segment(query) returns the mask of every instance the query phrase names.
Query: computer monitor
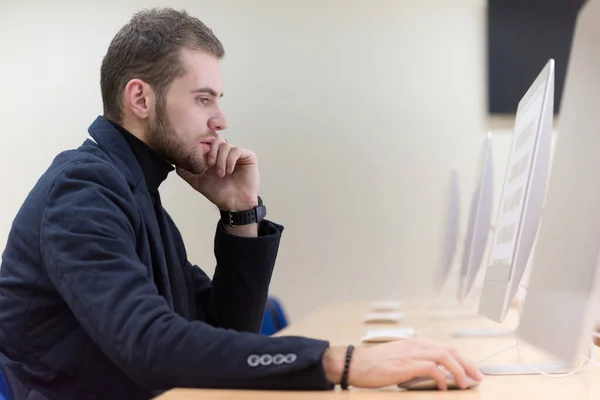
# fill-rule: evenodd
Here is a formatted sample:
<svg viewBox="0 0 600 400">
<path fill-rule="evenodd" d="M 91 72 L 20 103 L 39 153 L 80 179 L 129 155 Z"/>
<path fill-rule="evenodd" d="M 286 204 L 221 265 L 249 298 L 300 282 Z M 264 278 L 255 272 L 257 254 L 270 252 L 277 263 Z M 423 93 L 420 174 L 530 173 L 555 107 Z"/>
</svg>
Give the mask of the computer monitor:
<svg viewBox="0 0 600 400">
<path fill-rule="evenodd" d="M 494 185 L 493 152 L 491 135 L 489 132 L 484 141 L 481 153 L 476 188 L 473 194 L 471 204 L 462 262 L 460 271 L 457 297 L 459 302 L 465 304 L 482 263 L 490 231 L 494 197 Z"/>
<path fill-rule="evenodd" d="M 598 286 L 600 277 L 598 269 L 600 240 L 600 0 L 588 0 L 580 12 L 577 22 L 567 72 L 566 83 L 558 128 L 559 138 L 555 146 L 551 175 L 549 181 L 543 218 L 540 225 L 527 293 L 518 331 L 518 338 L 562 360 L 569 365 L 574 364 L 590 349 L 591 335 L 600 302 Z"/>
<path fill-rule="evenodd" d="M 554 60 L 550 59 L 529 88 L 519 103 L 516 114 L 514 130 L 494 232 L 489 254 L 482 292 L 479 303 L 479 314 L 498 322 L 503 322 L 518 289 L 527 265 L 541 218 L 548 179 L 550 162 L 553 120 L 554 84 Z"/>
<path fill-rule="evenodd" d="M 458 168 L 453 166 L 450 177 L 445 224 L 443 248 L 438 268 L 434 275 L 434 290 L 438 293 L 442 291 L 448 279 L 455 256 L 457 246 L 460 218 L 460 192 Z"/>
</svg>

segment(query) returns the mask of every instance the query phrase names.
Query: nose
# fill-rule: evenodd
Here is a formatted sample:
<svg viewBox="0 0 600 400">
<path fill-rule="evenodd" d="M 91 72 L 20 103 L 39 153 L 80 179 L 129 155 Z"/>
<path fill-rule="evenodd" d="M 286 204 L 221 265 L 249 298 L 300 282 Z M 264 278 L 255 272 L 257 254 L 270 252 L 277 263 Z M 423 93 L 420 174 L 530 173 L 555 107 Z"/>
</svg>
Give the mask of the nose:
<svg viewBox="0 0 600 400">
<path fill-rule="evenodd" d="M 222 131 L 226 129 L 227 129 L 228 125 L 227 120 L 223 112 L 219 110 L 219 113 L 210 119 L 208 123 L 210 129 L 214 131 Z"/>
</svg>

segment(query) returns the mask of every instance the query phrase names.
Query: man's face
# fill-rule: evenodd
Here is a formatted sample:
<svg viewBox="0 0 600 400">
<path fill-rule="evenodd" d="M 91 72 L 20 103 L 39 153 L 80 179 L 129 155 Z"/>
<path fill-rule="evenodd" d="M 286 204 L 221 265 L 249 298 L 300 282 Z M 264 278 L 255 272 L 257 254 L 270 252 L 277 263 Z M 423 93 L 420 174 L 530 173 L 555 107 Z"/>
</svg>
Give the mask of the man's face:
<svg viewBox="0 0 600 400">
<path fill-rule="evenodd" d="M 226 129 L 227 125 L 226 119 L 219 106 L 219 100 L 222 95 L 222 85 L 219 61 L 216 57 L 200 51 L 185 49 L 181 52 L 181 61 L 185 70 L 184 75 L 174 80 L 163 99 L 157 99 L 155 113 L 150 118 L 148 130 L 148 144 L 171 163 L 192 173 L 199 174 L 204 172 L 208 168 L 206 158 L 217 132 Z"/>
</svg>

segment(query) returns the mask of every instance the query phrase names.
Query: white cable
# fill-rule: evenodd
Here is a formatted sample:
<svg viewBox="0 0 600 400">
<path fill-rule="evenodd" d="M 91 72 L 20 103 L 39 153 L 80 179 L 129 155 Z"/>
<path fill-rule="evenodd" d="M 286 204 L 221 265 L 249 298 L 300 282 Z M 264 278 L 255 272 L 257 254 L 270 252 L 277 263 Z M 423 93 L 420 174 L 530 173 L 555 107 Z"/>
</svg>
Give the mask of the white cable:
<svg viewBox="0 0 600 400">
<path fill-rule="evenodd" d="M 547 373 L 538 369 L 534 365 L 524 362 L 526 363 L 522 363 L 527 366 L 537 373 L 543 376 L 554 378 L 563 378 L 568 377 L 575 374 L 579 372 L 590 364 L 593 364 L 600 367 L 600 362 L 595 361 L 593 358 L 593 343 L 589 350 L 589 357 L 584 357 L 580 365 L 574 370 L 564 374 L 555 374 Z M 517 338 L 516 343 L 492 354 L 476 362 L 476 364 L 480 364 L 485 361 L 494 357 L 511 349 L 516 347 L 518 351 L 519 349 L 520 342 Z M 594 332 L 594 336 L 600 337 L 600 334 Z"/>
<path fill-rule="evenodd" d="M 590 363 L 596 366 L 599 366 L 600 368 L 600 362 L 599 362 L 595 360 L 593 355 L 591 351 L 590 353 L 590 357 L 585 357 L 589 364 Z M 593 333 L 592 331 L 592 336 L 596 338 L 600 338 L 600 333 L 594 331 Z M 595 342 L 592 347 L 595 346 Z"/>
<path fill-rule="evenodd" d="M 516 343 L 499 351 L 480 360 L 475 364 L 479 364 L 502 353 L 507 351 L 518 346 L 518 343 Z"/>
<path fill-rule="evenodd" d="M 595 359 L 587 358 L 588 357 L 584 358 L 588 361 L 588 364 L 592 364 L 596 366 L 599 366 L 600 368 L 600 362 L 593 360 Z"/>
<path fill-rule="evenodd" d="M 527 366 L 537 373 L 543 376 L 554 378 L 565 378 L 573 375 L 577 373 L 587 366 L 592 362 L 591 358 L 593 354 L 593 347 L 590 345 L 589 352 L 590 357 L 584 357 L 580 365 L 574 370 L 564 374 L 555 374 L 547 373 L 538 369 L 534 366 L 528 363 L 522 363 Z M 517 338 L 517 348 L 519 348 L 520 341 Z"/>
</svg>

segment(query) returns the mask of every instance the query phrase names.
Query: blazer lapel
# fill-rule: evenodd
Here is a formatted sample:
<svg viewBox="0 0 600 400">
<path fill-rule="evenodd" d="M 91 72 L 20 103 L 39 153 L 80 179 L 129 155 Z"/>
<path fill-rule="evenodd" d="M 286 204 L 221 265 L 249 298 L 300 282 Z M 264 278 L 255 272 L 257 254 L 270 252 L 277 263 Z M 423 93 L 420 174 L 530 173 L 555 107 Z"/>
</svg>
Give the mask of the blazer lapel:
<svg viewBox="0 0 600 400">
<path fill-rule="evenodd" d="M 115 126 L 105 118 L 100 116 L 92 124 L 88 130 L 92 140 L 108 155 L 116 166 L 125 176 L 131 188 L 132 192 L 141 211 L 146 227 L 147 238 L 150 252 L 151 271 L 160 295 L 165 298 L 171 309 L 174 309 L 173 299 L 164 248 L 159 225 L 151 196 L 146 185 L 142 169 L 129 145 Z"/>
</svg>

